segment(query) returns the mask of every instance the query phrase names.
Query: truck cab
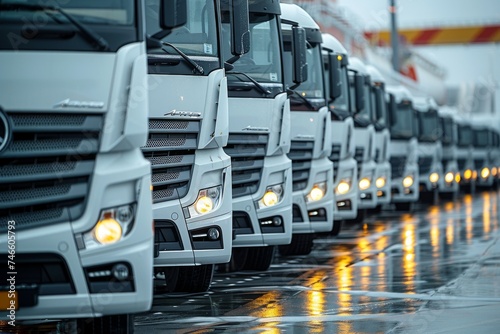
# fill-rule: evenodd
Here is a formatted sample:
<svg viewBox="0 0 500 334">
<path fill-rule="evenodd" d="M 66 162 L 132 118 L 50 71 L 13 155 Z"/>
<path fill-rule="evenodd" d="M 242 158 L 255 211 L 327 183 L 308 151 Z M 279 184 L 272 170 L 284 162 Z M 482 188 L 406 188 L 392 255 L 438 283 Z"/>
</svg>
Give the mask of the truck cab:
<svg viewBox="0 0 500 334">
<path fill-rule="evenodd" d="M 457 124 L 457 132 L 458 136 L 457 149 L 457 164 L 460 175 L 460 188 L 466 191 L 473 191 L 475 188 L 475 180 L 477 177 L 477 171 L 475 170 L 473 156 L 473 135 L 471 126 L 467 118 L 455 116 L 455 120 Z"/>
<path fill-rule="evenodd" d="M 329 158 L 331 151 L 331 127 L 330 116 L 326 103 L 326 97 L 321 50 L 322 37 L 319 27 L 309 14 L 297 5 L 291 4 L 281 4 L 282 17 L 281 15 L 284 47 L 284 71 L 289 93 L 291 113 L 291 147 L 288 156 L 292 161 L 293 185 L 293 207 L 292 244 L 280 246 L 280 251 L 282 255 L 307 254 L 311 251 L 314 233 L 331 231 L 333 226 L 334 199 L 333 182 L 333 165 Z M 303 32 L 307 40 L 306 61 L 300 67 L 307 70 L 307 79 L 298 84 L 292 68 L 294 54 L 292 52 L 294 46 L 291 38 L 294 30 Z"/>
<path fill-rule="evenodd" d="M 375 102 L 371 92 L 372 90 L 370 75 L 364 63 L 358 58 L 351 57 L 349 60 L 349 71 L 350 93 L 351 105 L 355 111 L 354 118 L 354 125 L 355 157 L 357 162 L 358 174 L 358 219 L 362 219 L 366 210 L 376 208 L 377 204 L 377 189 L 375 182 L 377 164 L 375 160 L 376 145 L 374 124 L 376 120 L 375 109 Z"/>
<path fill-rule="evenodd" d="M 387 90 L 389 94 L 388 107 L 389 111 L 391 140 L 390 144 L 391 182 L 391 202 L 395 204 L 396 209 L 408 211 L 412 209 L 414 203 L 418 201 L 419 197 L 419 191 L 418 182 L 419 178 L 418 159 L 418 118 L 416 112 L 413 108 L 413 96 L 404 86 L 387 86 Z"/>
<path fill-rule="evenodd" d="M 250 51 L 239 58 L 231 58 L 230 47 L 226 47 L 224 59 L 233 67 L 226 72 L 228 83 L 229 105 L 229 137 L 225 152 L 231 157 L 232 169 L 232 184 L 233 234 L 234 234 L 232 259 L 229 265 L 229 271 L 240 269 L 257 270 L 268 270 L 274 256 L 275 245 L 285 245 L 291 242 L 292 230 L 292 164 L 287 155 L 290 149 L 290 105 L 286 90 L 283 72 L 281 24 L 280 19 L 281 9 L 278 1 L 266 0 L 256 0 L 249 3 L 249 27 Z M 228 19 L 223 20 L 223 40 L 230 41 L 230 23 Z M 223 14 L 230 15 L 223 6 Z"/>
<path fill-rule="evenodd" d="M 377 165 L 374 179 L 377 192 L 377 206 L 380 210 L 383 205 L 389 204 L 391 200 L 391 167 L 389 154 L 390 148 L 390 138 L 386 91 L 385 90 L 385 79 L 375 67 L 368 65 L 367 68 L 371 78 L 371 95 L 375 108 L 375 121 L 374 125 L 375 131 L 375 160 Z"/>
<path fill-rule="evenodd" d="M 434 202 L 438 193 L 439 180 L 442 178 L 442 161 L 441 127 L 438 114 L 438 107 L 433 99 L 426 97 L 414 97 L 413 102 L 414 109 L 417 110 L 419 127 L 418 144 L 418 156 L 419 174 L 420 198 Z"/>
<path fill-rule="evenodd" d="M 154 263 L 157 289 L 161 291 L 198 292 L 206 291 L 210 286 L 215 264 L 229 262 L 231 255 L 233 233 L 232 228 L 232 174 L 230 158 L 223 149 L 228 140 L 228 94 L 221 40 L 221 16 L 219 0 L 180 0 L 175 2 L 151 0 L 146 2 L 146 31 L 148 35 L 149 127 L 148 143 L 142 148 L 145 157 L 152 163 L 152 174 L 153 213 L 155 224 L 155 255 Z M 248 20 L 248 8 L 230 0 L 231 14 L 239 18 L 231 18 L 231 27 L 239 26 L 236 38 L 241 41 L 248 29 Z M 235 56 L 240 56 L 249 50 L 244 40 L 231 50 Z M 182 16 L 170 23 L 171 13 L 177 13 Z"/>
<path fill-rule="evenodd" d="M 472 118 L 472 129 L 473 145 L 474 149 L 472 154 L 474 163 L 474 169 L 477 174 L 476 183 L 476 187 L 490 187 L 493 185 L 494 179 L 491 173 L 491 168 L 493 164 L 490 158 L 490 152 L 492 148 L 492 132 L 490 126 L 484 121 L 479 121 Z"/>
<path fill-rule="evenodd" d="M 358 187 L 357 162 L 354 158 L 355 151 L 353 110 L 350 106 L 349 101 L 349 87 L 348 66 L 349 62 L 348 58 L 347 51 L 343 46 L 336 38 L 329 34 L 323 34 L 322 50 L 325 67 L 325 74 L 327 87 L 327 91 L 330 96 L 328 105 L 330 110 L 331 126 L 332 148 L 331 154 L 329 158 L 333 164 L 334 185 L 336 206 L 337 210 L 334 217 L 336 222 L 334 228 L 340 231 L 341 226 L 340 221 L 345 220 L 351 220 L 357 218 L 358 202 Z M 337 77 L 340 82 L 335 82 L 335 77 Z"/>
<path fill-rule="evenodd" d="M 439 185 L 439 191 L 440 197 L 454 198 L 457 194 L 459 190 L 459 184 L 460 176 L 457 161 L 457 155 L 458 133 L 457 125 L 454 119 L 454 115 L 456 114 L 456 109 L 444 106 L 443 106 L 438 110 L 441 132 L 442 156 L 441 162 L 443 169 L 443 177 L 440 178 Z"/>
</svg>

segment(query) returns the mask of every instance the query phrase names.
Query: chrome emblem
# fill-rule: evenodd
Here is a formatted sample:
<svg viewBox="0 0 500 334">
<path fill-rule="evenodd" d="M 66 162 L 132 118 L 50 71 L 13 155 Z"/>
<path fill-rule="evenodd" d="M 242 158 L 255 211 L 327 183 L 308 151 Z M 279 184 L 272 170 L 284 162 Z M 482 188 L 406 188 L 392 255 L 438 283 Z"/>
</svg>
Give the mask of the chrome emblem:
<svg viewBox="0 0 500 334">
<path fill-rule="evenodd" d="M 5 150 L 12 136 L 10 124 L 6 115 L 0 107 L 0 153 Z"/>
</svg>

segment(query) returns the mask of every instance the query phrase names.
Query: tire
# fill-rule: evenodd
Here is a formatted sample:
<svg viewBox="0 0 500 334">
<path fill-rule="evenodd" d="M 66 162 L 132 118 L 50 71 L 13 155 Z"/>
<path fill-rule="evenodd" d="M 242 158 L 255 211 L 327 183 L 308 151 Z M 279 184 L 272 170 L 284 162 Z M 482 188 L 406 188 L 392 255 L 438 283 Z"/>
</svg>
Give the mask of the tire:
<svg viewBox="0 0 500 334">
<path fill-rule="evenodd" d="M 284 256 L 297 255 L 307 255 L 311 252 L 313 244 L 314 234 L 293 234 L 291 243 L 287 245 L 283 245 L 279 246 L 279 250 L 280 254 Z"/>
<path fill-rule="evenodd" d="M 262 247 L 252 247 L 248 249 L 248 254 L 243 270 L 249 270 L 264 271 L 268 270 L 273 261 L 275 250 L 275 246 L 266 246 Z"/>
<path fill-rule="evenodd" d="M 343 222 L 342 220 L 337 220 L 339 221 L 334 221 L 333 227 L 330 233 L 330 235 L 334 236 L 338 236 L 342 228 Z"/>
<path fill-rule="evenodd" d="M 103 334 L 131 334 L 134 332 L 134 328 L 133 315 L 129 314 L 123 315 L 117 315 L 105 316 L 97 318 L 93 318 L 77 319 L 76 323 L 77 329 L 77 333 L 86 334 L 84 333 Z"/>
<path fill-rule="evenodd" d="M 214 267 L 213 263 L 208 265 L 204 265 L 183 267 L 179 267 L 179 274 L 175 290 L 175 292 L 186 292 L 190 293 L 205 292 L 209 290 L 212 280 L 214 271 Z"/>
<path fill-rule="evenodd" d="M 219 264 L 217 268 L 218 272 L 227 273 L 244 270 L 245 265 L 247 260 L 249 249 L 248 247 L 236 247 L 232 249 L 232 254 L 229 263 Z"/>
<path fill-rule="evenodd" d="M 413 203 L 411 202 L 402 202 L 400 203 L 395 203 L 395 207 L 397 211 L 413 212 Z"/>
<path fill-rule="evenodd" d="M 156 294 L 176 292 L 176 288 L 179 277 L 179 273 L 180 267 L 155 267 L 155 276 L 156 278 L 154 284 L 154 293 Z"/>
</svg>

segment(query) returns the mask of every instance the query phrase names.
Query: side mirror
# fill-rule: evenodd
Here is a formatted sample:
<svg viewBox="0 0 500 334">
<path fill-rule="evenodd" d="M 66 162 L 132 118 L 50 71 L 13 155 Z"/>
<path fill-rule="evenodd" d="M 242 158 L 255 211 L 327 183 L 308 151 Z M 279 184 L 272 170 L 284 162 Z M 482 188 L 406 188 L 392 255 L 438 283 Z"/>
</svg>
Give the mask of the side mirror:
<svg viewBox="0 0 500 334">
<path fill-rule="evenodd" d="M 355 106 L 356 112 L 358 112 L 362 111 L 365 107 L 365 100 L 364 87 L 365 79 L 362 75 L 358 74 L 355 74 L 354 78 L 355 82 L 354 81 L 355 87 Z"/>
<path fill-rule="evenodd" d="M 306 32 L 304 28 L 292 26 L 292 44 L 293 66 L 293 82 L 297 84 L 307 81 L 307 62 L 306 51 L 307 53 L 306 44 Z"/>
<path fill-rule="evenodd" d="M 342 86 L 340 78 L 341 74 L 341 60 L 339 60 L 337 55 L 330 53 L 328 57 L 329 67 L 329 91 L 330 99 L 333 100 L 341 96 L 342 90 Z"/>
<path fill-rule="evenodd" d="M 160 15 L 159 19 L 160 27 L 165 30 L 169 30 L 177 27 L 185 25 L 187 22 L 187 0 L 161 0 L 160 5 Z"/>
<path fill-rule="evenodd" d="M 248 0 L 230 0 L 230 9 L 231 31 L 231 53 L 236 56 L 239 56 L 248 53 L 250 49 L 250 42 L 249 19 Z"/>
<path fill-rule="evenodd" d="M 387 103 L 387 105 L 389 113 L 390 125 L 393 126 L 397 123 L 397 108 L 395 96 L 393 94 L 389 94 L 389 100 Z"/>
</svg>

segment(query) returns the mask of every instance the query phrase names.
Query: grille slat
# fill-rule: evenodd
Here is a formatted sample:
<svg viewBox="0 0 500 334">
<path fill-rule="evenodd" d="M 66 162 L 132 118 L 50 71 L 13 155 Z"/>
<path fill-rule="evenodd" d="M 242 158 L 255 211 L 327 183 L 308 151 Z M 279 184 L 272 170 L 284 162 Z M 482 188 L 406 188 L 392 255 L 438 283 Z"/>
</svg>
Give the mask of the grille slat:
<svg viewBox="0 0 500 334">
<path fill-rule="evenodd" d="M 419 168 L 419 174 L 426 174 L 430 172 L 432 165 L 432 157 L 426 156 L 428 157 L 424 157 L 420 156 L 418 160 Z"/>
<path fill-rule="evenodd" d="M 479 170 L 483 168 L 484 166 L 485 168 L 485 160 L 483 159 L 475 159 L 474 161 L 474 165 L 475 169 Z"/>
<path fill-rule="evenodd" d="M 6 112 L 12 124 L 12 141 L 4 152 L 0 153 L 0 221 L 15 220 L 19 229 L 79 219 L 83 213 L 87 195 L 90 190 L 90 180 L 95 164 L 96 155 L 98 151 L 100 132 L 104 122 L 103 114 L 54 113 L 44 112 Z M 1 224 L 0 230 L 5 230 L 6 224 Z"/>
<path fill-rule="evenodd" d="M 364 147 L 356 147 L 355 149 L 355 153 L 354 157 L 357 162 L 357 172 L 358 178 L 361 178 L 361 172 L 364 160 Z"/>
<path fill-rule="evenodd" d="M 293 191 L 299 191 L 305 189 L 307 186 L 308 180 L 310 175 L 311 161 L 314 155 L 314 141 L 303 141 L 291 140 L 291 147 L 288 156 L 292 161 L 293 189 Z"/>
<path fill-rule="evenodd" d="M 457 159 L 457 163 L 459 171 L 460 170 L 464 170 L 465 168 L 466 163 L 466 159 Z"/>
<path fill-rule="evenodd" d="M 403 176 L 405 169 L 406 161 L 406 157 L 404 156 L 392 156 L 390 159 L 391 168 L 391 172 L 392 178 L 399 178 Z"/>
</svg>

